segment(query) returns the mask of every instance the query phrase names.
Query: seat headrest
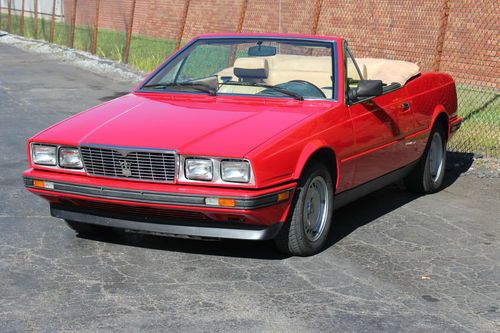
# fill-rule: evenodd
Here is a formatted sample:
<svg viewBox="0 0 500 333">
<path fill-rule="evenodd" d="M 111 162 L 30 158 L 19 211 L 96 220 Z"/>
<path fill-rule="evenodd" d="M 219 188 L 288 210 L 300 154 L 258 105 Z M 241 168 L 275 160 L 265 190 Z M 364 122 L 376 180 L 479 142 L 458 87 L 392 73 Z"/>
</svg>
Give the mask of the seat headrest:
<svg viewBox="0 0 500 333">
<path fill-rule="evenodd" d="M 245 57 L 241 58 L 237 58 L 234 63 L 234 73 L 238 78 L 245 79 L 267 79 L 269 72 L 269 68 L 268 63 L 266 59 L 261 57 Z"/>
<path fill-rule="evenodd" d="M 353 61 L 349 58 L 347 62 L 347 73 L 348 77 L 355 80 L 359 80 L 361 79 L 355 66 Z M 367 79 L 367 68 L 365 64 L 358 61 L 357 60 L 357 64 L 360 71 L 364 79 Z"/>
<path fill-rule="evenodd" d="M 367 78 L 371 80 L 382 80 L 384 83 L 389 85 L 395 82 L 403 86 L 410 79 L 420 73 L 420 69 L 418 65 L 414 63 L 405 61 L 385 59 L 369 58 L 358 58 L 357 63 L 365 64 L 367 68 Z"/>
</svg>

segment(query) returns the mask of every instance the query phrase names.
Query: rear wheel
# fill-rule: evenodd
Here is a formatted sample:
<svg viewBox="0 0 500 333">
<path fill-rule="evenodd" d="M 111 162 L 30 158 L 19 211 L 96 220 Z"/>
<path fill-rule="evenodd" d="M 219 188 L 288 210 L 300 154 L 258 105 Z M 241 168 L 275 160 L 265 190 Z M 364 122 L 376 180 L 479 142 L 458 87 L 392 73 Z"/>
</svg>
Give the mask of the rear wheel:
<svg viewBox="0 0 500 333">
<path fill-rule="evenodd" d="M 437 123 L 431 132 L 428 143 L 423 155 L 418 163 L 416 168 L 410 175 L 405 178 L 405 184 L 410 191 L 423 194 L 438 192 L 442 187 L 445 172 L 446 156 L 446 133 L 442 124 Z"/>
<path fill-rule="evenodd" d="M 79 234 L 83 235 L 92 236 L 102 236 L 110 234 L 113 230 L 111 227 L 109 227 L 79 222 L 70 220 L 65 220 L 68 226 Z"/>
<path fill-rule="evenodd" d="M 322 163 L 316 162 L 311 162 L 305 169 L 300 179 L 288 219 L 275 240 L 276 245 L 281 252 L 299 256 L 306 256 L 315 254 L 323 249 L 330 228 L 333 209 L 333 187 L 331 175 L 328 170 Z"/>
</svg>

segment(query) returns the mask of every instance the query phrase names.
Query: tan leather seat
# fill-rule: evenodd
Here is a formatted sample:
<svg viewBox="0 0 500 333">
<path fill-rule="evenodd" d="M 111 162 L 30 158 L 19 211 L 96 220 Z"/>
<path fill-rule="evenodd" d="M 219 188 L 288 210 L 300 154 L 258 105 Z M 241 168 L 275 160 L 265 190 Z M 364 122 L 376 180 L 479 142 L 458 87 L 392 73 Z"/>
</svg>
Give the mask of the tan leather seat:
<svg viewBox="0 0 500 333">
<path fill-rule="evenodd" d="M 269 67 L 268 60 L 264 57 L 244 57 L 240 58 L 237 58 L 234 63 L 233 70 L 234 75 L 243 81 L 264 80 L 268 78 L 269 72 Z"/>
<path fill-rule="evenodd" d="M 320 88 L 325 87 L 332 87 L 331 75 L 332 71 L 332 64 L 331 57 L 327 56 L 317 56 L 285 55 L 278 55 L 268 58 L 270 66 L 267 83 L 274 85 L 287 82 L 293 80 L 302 80 L 310 82 Z"/>
<path fill-rule="evenodd" d="M 235 59 L 234 67 L 226 68 L 218 73 L 219 78 L 226 76 L 232 77 L 233 82 L 237 77 L 243 81 L 256 81 L 274 85 L 294 80 L 302 80 L 307 81 L 322 89 L 326 96 L 331 95 L 332 83 L 331 79 L 332 67 L 331 56 L 311 56 L 279 54 L 274 56 L 264 57 L 244 57 Z M 410 62 L 395 60 L 368 58 L 357 58 L 356 62 L 364 79 L 382 80 L 383 83 L 389 85 L 395 82 L 403 85 L 411 78 L 418 74 L 420 70 L 418 65 Z M 263 88 L 226 86 L 220 92 L 258 93 Z M 347 63 L 347 75 L 353 82 L 361 79 L 351 59 Z"/>
<path fill-rule="evenodd" d="M 332 64 L 331 57 L 327 56 L 313 56 L 291 55 L 285 55 L 284 54 L 267 57 L 246 57 L 236 59 L 233 69 L 233 75 L 235 76 L 234 68 L 255 69 L 265 69 L 268 77 L 263 82 L 272 85 L 288 82 L 292 80 L 303 80 L 311 83 L 320 88 L 326 87 L 331 88 L 332 84 L 331 78 L 332 72 Z M 352 61 L 348 61 L 348 72 L 352 79 L 357 81 L 361 79 Z M 367 70 L 365 64 L 357 64 L 364 78 L 367 76 Z M 219 73 L 220 76 L 231 76 L 228 68 Z"/>
<path fill-rule="evenodd" d="M 259 82 L 264 83 L 269 74 L 269 65 L 267 59 L 264 57 L 244 57 L 236 59 L 232 68 L 226 68 L 218 73 L 219 81 L 222 82 L 222 76 L 231 77 L 231 81 L 235 81 L 235 78 L 243 82 Z M 244 94 L 256 94 L 265 89 L 261 87 L 231 85 L 223 85 L 219 88 L 219 92 L 223 93 Z"/>
<path fill-rule="evenodd" d="M 348 78 L 353 80 L 358 81 L 362 79 L 359 75 L 357 70 L 352 60 L 348 58 L 347 65 L 347 76 Z M 358 67 L 364 80 L 367 76 L 367 69 L 365 65 L 357 62 Z"/>
<path fill-rule="evenodd" d="M 366 67 L 367 73 L 365 79 L 376 80 L 382 80 L 383 83 L 389 85 L 392 83 L 398 83 L 403 86 L 409 79 L 420 73 L 420 69 L 418 65 L 414 63 L 404 61 L 372 58 L 358 58 L 356 61 L 358 65 L 362 65 Z"/>
</svg>

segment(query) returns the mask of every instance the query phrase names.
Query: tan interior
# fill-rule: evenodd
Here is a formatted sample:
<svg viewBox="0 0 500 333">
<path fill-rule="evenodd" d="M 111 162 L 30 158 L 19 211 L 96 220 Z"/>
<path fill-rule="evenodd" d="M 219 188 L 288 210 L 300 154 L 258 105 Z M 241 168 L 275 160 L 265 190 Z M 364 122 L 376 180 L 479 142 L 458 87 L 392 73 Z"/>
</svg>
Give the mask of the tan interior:
<svg viewBox="0 0 500 333">
<path fill-rule="evenodd" d="M 361 79 L 356 68 L 353 61 L 349 58 L 347 62 L 347 75 L 348 79 L 352 79 L 353 80 L 358 81 Z M 358 62 L 357 61 L 357 65 L 364 79 L 368 78 L 367 77 L 367 69 L 365 65 Z"/>
<path fill-rule="evenodd" d="M 234 68 L 253 69 L 263 69 L 265 73 L 265 76 L 268 77 L 269 73 L 269 66 L 267 58 L 263 57 L 242 57 L 235 60 L 233 69 L 234 71 Z"/>
<path fill-rule="evenodd" d="M 244 57 L 236 59 L 234 67 L 238 68 L 253 69 L 265 69 L 268 77 L 261 82 L 272 85 L 288 82 L 292 80 L 302 80 L 307 81 L 315 85 L 322 90 L 327 96 L 331 94 L 332 85 L 331 76 L 332 68 L 331 58 L 328 56 L 312 56 L 290 55 L 281 54 L 279 55 L 264 57 Z M 419 73 L 419 66 L 413 63 L 404 61 L 369 58 L 358 58 L 356 61 L 359 68 L 364 79 L 382 80 L 384 84 L 398 83 L 403 85 L 412 77 Z M 222 86 L 220 92 L 249 93 L 256 93 L 262 89 L 253 87 L 229 86 Z M 352 60 L 348 59 L 348 74 L 354 81 L 361 80 Z M 223 70 L 218 73 L 219 78 L 225 76 L 232 76 L 235 80 L 234 68 L 230 67 Z"/>
<path fill-rule="evenodd" d="M 332 86 L 331 76 L 332 70 L 331 71 L 332 64 L 331 57 L 324 56 L 318 57 L 294 55 L 277 55 L 269 58 L 270 68 L 267 84 L 275 85 L 293 80 L 302 80 L 310 82 L 319 88 L 330 87 Z"/>
<path fill-rule="evenodd" d="M 408 80 L 416 75 L 420 72 L 419 66 L 415 63 L 397 60 L 393 60 L 372 58 L 357 58 L 356 61 L 359 66 L 364 66 L 367 72 L 365 78 L 365 79 L 380 80 L 385 84 L 397 83 L 404 85 Z"/>
</svg>

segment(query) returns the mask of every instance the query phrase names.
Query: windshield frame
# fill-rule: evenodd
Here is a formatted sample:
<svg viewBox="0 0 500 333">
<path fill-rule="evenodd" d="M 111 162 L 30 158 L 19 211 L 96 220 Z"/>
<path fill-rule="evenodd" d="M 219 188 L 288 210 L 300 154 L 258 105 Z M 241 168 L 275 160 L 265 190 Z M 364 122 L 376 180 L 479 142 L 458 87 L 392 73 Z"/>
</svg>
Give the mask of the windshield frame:
<svg viewBox="0 0 500 333">
<path fill-rule="evenodd" d="M 338 62 L 337 41 L 331 40 L 302 37 L 286 37 L 264 36 L 244 36 L 240 37 L 234 36 L 215 36 L 213 37 L 201 37 L 193 39 L 170 57 L 147 77 L 134 92 L 149 93 L 180 94 L 184 94 L 207 95 L 202 92 L 196 91 L 179 91 L 159 89 L 144 89 L 149 83 L 159 73 L 177 59 L 182 56 L 195 44 L 201 41 L 217 41 L 226 42 L 230 40 L 238 41 L 261 40 L 281 42 L 298 42 L 303 41 L 312 44 L 316 44 L 326 46 L 330 49 L 332 61 L 332 78 L 334 79 L 333 86 L 333 97 L 329 96 L 325 98 L 304 98 L 304 100 L 338 101 L 339 91 Z M 254 98 L 292 98 L 289 96 L 270 96 L 230 93 L 224 93 L 217 96 L 240 96 Z"/>
</svg>

